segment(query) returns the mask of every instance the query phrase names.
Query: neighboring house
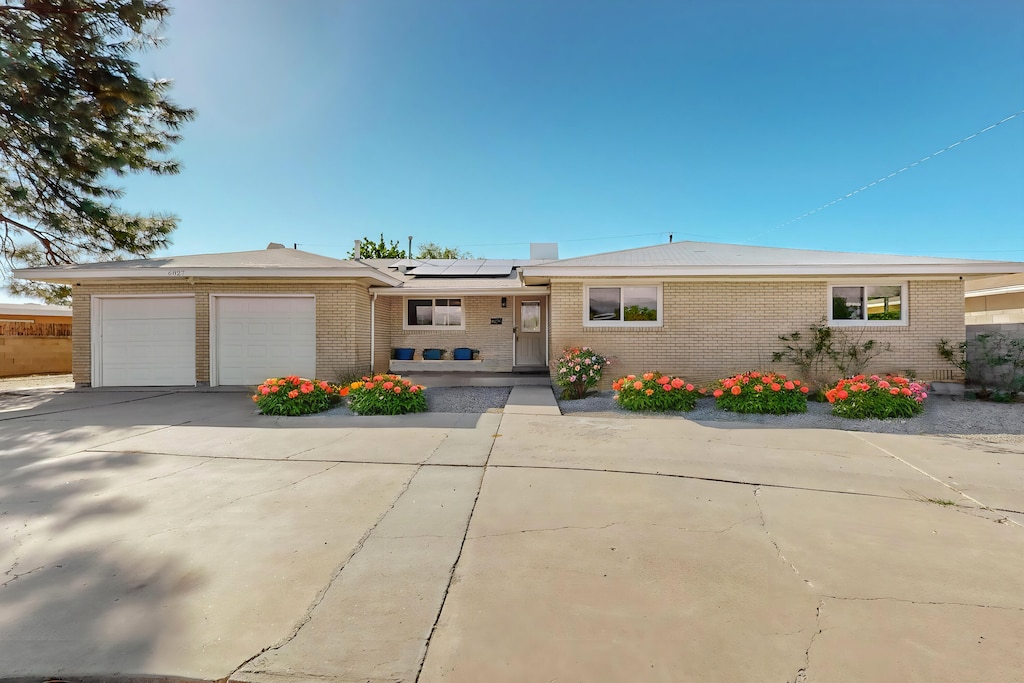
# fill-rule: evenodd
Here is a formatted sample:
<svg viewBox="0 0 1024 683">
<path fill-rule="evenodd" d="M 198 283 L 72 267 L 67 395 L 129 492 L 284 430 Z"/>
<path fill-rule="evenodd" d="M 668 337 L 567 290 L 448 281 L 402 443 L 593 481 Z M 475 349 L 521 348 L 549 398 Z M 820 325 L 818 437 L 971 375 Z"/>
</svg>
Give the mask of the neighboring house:
<svg viewBox="0 0 1024 683">
<path fill-rule="evenodd" d="M 965 289 L 965 320 L 968 325 L 1000 325 L 1024 323 L 1024 274 L 1014 274 L 994 277 L 982 278 L 967 282 Z"/>
<path fill-rule="evenodd" d="M 72 362 L 71 327 L 71 307 L 36 304 L 0 304 L 0 378 L 36 374 L 71 372 Z"/>
<path fill-rule="evenodd" d="M 956 378 L 934 349 L 937 340 L 964 341 L 964 281 L 976 277 L 1024 272 L 1024 263 L 842 253 L 688 242 L 681 242 L 570 259 L 538 258 L 527 260 L 341 260 L 276 247 L 258 251 L 16 270 L 16 277 L 73 285 L 75 383 L 86 386 L 255 384 L 270 376 L 291 373 L 334 380 L 368 371 L 441 369 L 507 372 L 550 369 L 564 347 L 586 344 L 614 360 L 603 384 L 608 385 L 614 374 L 658 370 L 701 382 L 771 364 L 772 353 L 782 348 L 778 335 L 807 330 L 822 320 L 861 340 L 874 339 L 891 347 L 871 369 L 911 372 L 923 380 Z M 392 359 L 396 348 L 416 349 L 412 362 Z M 455 348 L 475 350 L 472 361 L 451 360 Z M 423 360 L 424 349 L 444 349 L 444 361 Z"/>
</svg>

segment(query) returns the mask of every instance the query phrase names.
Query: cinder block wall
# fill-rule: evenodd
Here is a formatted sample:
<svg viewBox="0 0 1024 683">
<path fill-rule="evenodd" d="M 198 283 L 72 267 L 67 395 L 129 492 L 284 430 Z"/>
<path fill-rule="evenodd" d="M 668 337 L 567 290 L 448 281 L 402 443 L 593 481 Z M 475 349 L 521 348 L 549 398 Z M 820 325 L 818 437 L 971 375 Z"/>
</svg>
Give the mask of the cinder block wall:
<svg viewBox="0 0 1024 683">
<path fill-rule="evenodd" d="M 72 362 L 72 339 L 67 337 L 0 336 L 0 377 L 11 377 L 35 374 L 66 373 L 71 371 Z"/>
<path fill-rule="evenodd" d="M 1012 293 L 988 296 L 973 297 L 965 299 L 965 320 L 967 325 L 1013 324 L 1024 323 L 1024 292 Z"/>
<path fill-rule="evenodd" d="M 370 370 L 370 341 L 369 320 L 370 296 L 366 287 L 357 283 L 305 282 L 301 281 L 257 282 L 240 280 L 208 281 L 196 280 L 193 284 L 185 281 L 121 284 L 84 284 L 73 288 L 73 313 L 72 370 L 77 386 L 91 385 L 91 296 L 102 294 L 117 294 L 134 295 L 184 293 L 196 295 L 196 380 L 203 385 L 210 382 L 210 354 L 209 343 L 210 321 L 210 294 L 310 294 L 316 296 L 316 374 L 318 379 L 333 381 Z"/>
<path fill-rule="evenodd" d="M 453 348 L 464 347 L 478 349 L 480 353 L 476 356 L 486 370 L 496 372 L 511 372 L 513 360 L 512 354 L 514 317 L 513 299 L 510 294 L 507 298 L 508 307 L 501 308 L 501 296 L 461 296 L 466 321 L 465 330 L 404 330 L 403 325 L 405 299 L 401 297 L 378 297 L 378 306 L 382 298 L 392 298 L 390 316 L 381 323 L 388 325 L 390 345 L 386 350 L 389 359 L 391 348 L 415 348 L 415 359 L 421 359 L 423 348 L 438 348 L 446 350 L 445 359 L 451 359 Z M 502 318 L 502 325 L 491 325 L 491 318 Z M 386 358 L 382 367 L 387 368 Z"/>
<path fill-rule="evenodd" d="M 608 389 L 615 378 L 630 373 L 638 374 L 649 370 L 678 375 L 702 384 L 740 372 L 757 369 L 774 369 L 796 376 L 796 368 L 771 364 L 772 353 L 784 347 L 778 336 L 799 330 L 804 335 L 827 314 L 827 281 L 665 281 L 663 288 L 663 323 L 662 327 L 584 328 L 584 283 L 552 280 L 551 286 L 552 326 L 551 336 L 552 376 L 557 372 L 555 361 L 565 347 L 586 345 L 613 359 L 613 365 L 603 374 L 601 389 Z M 954 369 L 939 356 L 934 346 L 940 338 L 963 342 L 966 333 L 963 318 L 963 283 L 958 280 L 915 280 L 908 283 L 909 326 L 841 328 L 852 339 L 890 344 L 892 351 L 878 355 L 867 369 L 871 372 L 911 372 L 920 379 L 957 379 Z"/>
</svg>

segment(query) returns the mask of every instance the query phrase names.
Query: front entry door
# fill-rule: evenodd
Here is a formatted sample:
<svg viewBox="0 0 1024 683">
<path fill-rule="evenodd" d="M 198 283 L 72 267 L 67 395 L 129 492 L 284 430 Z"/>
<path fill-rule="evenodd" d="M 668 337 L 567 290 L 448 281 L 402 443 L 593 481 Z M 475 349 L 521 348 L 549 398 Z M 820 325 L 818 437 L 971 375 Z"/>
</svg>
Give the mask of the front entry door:
<svg viewBox="0 0 1024 683">
<path fill-rule="evenodd" d="M 535 299 L 519 299 L 516 311 L 516 317 L 515 366 L 546 366 L 545 298 L 539 297 Z"/>
</svg>

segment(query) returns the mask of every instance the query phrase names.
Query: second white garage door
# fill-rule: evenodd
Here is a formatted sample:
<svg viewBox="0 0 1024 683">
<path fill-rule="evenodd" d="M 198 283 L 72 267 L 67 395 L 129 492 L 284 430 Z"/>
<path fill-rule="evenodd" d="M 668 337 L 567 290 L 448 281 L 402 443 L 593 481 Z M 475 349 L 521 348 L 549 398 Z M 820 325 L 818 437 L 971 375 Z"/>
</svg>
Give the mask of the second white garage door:
<svg viewBox="0 0 1024 683">
<path fill-rule="evenodd" d="M 215 296 L 212 303 L 215 310 L 216 369 L 217 383 L 221 385 L 256 385 L 268 378 L 293 374 L 313 379 L 316 369 L 315 300 L 313 296 L 264 297 L 258 296 Z"/>
</svg>

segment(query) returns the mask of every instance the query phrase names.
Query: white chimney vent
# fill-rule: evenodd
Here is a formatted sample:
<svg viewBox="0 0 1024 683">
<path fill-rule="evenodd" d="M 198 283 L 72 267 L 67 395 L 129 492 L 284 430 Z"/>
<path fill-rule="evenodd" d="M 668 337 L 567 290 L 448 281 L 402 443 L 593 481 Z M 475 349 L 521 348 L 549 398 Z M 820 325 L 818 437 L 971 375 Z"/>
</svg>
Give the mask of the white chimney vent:
<svg viewBox="0 0 1024 683">
<path fill-rule="evenodd" d="M 558 260 L 558 243 L 530 243 L 530 260 Z"/>
</svg>

